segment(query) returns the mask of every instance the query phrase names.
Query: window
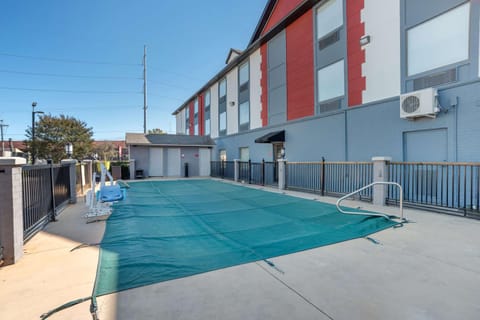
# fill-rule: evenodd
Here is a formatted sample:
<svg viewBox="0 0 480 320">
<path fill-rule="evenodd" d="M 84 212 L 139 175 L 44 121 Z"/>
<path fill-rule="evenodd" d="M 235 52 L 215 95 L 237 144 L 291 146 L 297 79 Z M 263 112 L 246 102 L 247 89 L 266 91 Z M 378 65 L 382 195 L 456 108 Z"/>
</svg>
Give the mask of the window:
<svg viewBox="0 0 480 320">
<path fill-rule="evenodd" d="M 317 39 L 320 39 L 326 36 L 333 31 L 337 29 L 343 25 L 343 0 L 331 0 L 319 7 L 316 12 L 317 35 Z"/>
<path fill-rule="evenodd" d="M 243 147 L 239 148 L 240 159 L 238 159 L 242 162 L 248 162 L 250 159 L 249 152 L 249 148 L 247 147 Z"/>
<path fill-rule="evenodd" d="M 210 123 L 210 106 L 211 102 L 210 91 L 206 91 L 204 95 L 205 106 L 204 109 L 204 117 L 205 121 L 204 128 L 204 135 L 210 135 L 211 124 Z"/>
<path fill-rule="evenodd" d="M 340 60 L 317 71 L 318 98 L 318 102 L 322 102 L 328 100 L 339 97 L 344 96 L 345 91 L 344 76 L 344 60 Z"/>
<path fill-rule="evenodd" d="M 248 101 L 241 103 L 239 107 L 239 125 L 241 130 L 247 130 L 249 129 L 250 115 L 250 108 L 249 101 Z"/>
<path fill-rule="evenodd" d="M 227 123 L 227 118 L 226 111 L 227 113 L 226 105 L 227 101 L 226 92 L 226 80 L 225 78 L 220 81 L 219 86 L 219 135 L 221 136 L 226 135 Z"/>
<path fill-rule="evenodd" d="M 219 157 L 220 161 L 227 161 L 227 155 L 226 150 L 223 149 L 219 151 Z"/>
<path fill-rule="evenodd" d="M 407 52 L 408 76 L 413 75 L 458 62 L 468 59 L 469 53 L 469 21 L 470 3 L 467 3 L 414 27 L 407 31 Z"/>
<path fill-rule="evenodd" d="M 239 104 L 239 131 L 249 130 L 250 126 L 250 111 L 249 80 L 249 62 L 246 62 L 239 67 L 239 86 L 238 90 Z"/>
<path fill-rule="evenodd" d="M 198 97 L 196 97 L 194 103 L 194 135 L 198 135 L 199 134 L 198 113 L 198 106 L 199 108 L 198 101 Z"/>
<path fill-rule="evenodd" d="M 189 135 L 190 121 L 190 109 L 188 105 L 185 109 L 185 134 Z"/>
</svg>

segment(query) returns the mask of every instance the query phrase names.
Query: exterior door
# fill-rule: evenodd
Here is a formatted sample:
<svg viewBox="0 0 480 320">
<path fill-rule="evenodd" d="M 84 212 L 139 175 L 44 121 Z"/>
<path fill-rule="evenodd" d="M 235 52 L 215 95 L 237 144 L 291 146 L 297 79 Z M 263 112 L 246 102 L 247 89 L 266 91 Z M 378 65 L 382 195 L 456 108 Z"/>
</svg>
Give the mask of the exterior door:
<svg viewBox="0 0 480 320">
<path fill-rule="evenodd" d="M 163 169 L 163 148 L 153 147 L 149 149 L 149 176 L 155 177 L 159 177 L 164 176 Z"/>
<path fill-rule="evenodd" d="M 181 176 L 181 152 L 180 148 L 170 148 L 168 149 L 167 168 L 167 176 L 172 177 L 177 177 Z"/>
</svg>

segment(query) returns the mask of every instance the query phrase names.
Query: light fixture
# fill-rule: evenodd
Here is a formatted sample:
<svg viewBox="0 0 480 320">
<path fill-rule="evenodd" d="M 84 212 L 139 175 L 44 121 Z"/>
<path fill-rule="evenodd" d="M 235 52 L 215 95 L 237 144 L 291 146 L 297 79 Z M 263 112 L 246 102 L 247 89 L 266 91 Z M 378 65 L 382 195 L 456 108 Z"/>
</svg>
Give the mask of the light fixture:
<svg viewBox="0 0 480 320">
<path fill-rule="evenodd" d="M 371 37 L 368 35 L 361 37 L 360 40 L 360 45 L 363 46 L 369 44 L 371 40 Z"/>
<path fill-rule="evenodd" d="M 35 107 L 37 106 L 37 102 L 32 102 L 32 143 L 31 147 L 32 159 L 32 164 L 35 164 L 36 153 L 35 134 L 35 114 L 44 114 L 44 112 L 42 111 L 35 111 Z"/>
<path fill-rule="evenodd" d="M 231 107 L 235 106 L 235 101 L 230 101 L 229 104 Z"/>
<path fill-rule="evenodd" d="M 65 146 L 65 151 L 68 157 L 68 159 L 69 157 L 70 159 L 73 154 L 73 144 L 69 142 Z"/>
</svg>

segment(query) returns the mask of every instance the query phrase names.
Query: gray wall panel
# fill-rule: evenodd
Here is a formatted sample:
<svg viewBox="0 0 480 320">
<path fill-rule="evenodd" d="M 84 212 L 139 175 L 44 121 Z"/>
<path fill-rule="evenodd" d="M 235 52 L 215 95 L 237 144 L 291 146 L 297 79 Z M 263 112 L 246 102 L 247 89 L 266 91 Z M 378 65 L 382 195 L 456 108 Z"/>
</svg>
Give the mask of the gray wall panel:
<svg viewBox="0 0 480 320">
<path fill-rule="evenodd" d="M 373 156 L 389 156 L 398 161 L 408 160 L 404 151 L 404 134 L 410 132 L 438 130 L 445 130 L 440 138 L 434 134 L 425 138 L 423 142 L 413 148 L 423 148 L 414 154 L 414 159 L 426 161 L 438 157 L 437 161 L 444 161 L 443 151 L 437 152 L 438 146 L 446 146 L 446 161 L 480 161 L 480 95 L 480 81 L 470 84 L 439 91 L 439 100 L 444 110 L 434 119 L 425 118 L 413 120 L 399 119 L 399 99 L 395 98 L 361 107 L 350 109 L 328 116 L 318 116 L 254 130 L 249 132 L 222 138 L 216 140 L 217 145 L 213 152 L 213 159 L 218 161 L 218 149 L 226 149 L 229 161 L 239 157 L 238 147 L 249 147 L 252 161 L 259 161 L 263 158 L 271 160 L 273 156 L 271 144 L 254 144 L 255 139 L 270 132 L 284 129 L 286 133 L 286 158 L 291 161 L 320 161 L 322 156 L 331 161 L 370 161 Z M 458 98 L 458 106 L 454 106 Z M 445 141 L 438 142 L 437 138 Z"/>
</svg>

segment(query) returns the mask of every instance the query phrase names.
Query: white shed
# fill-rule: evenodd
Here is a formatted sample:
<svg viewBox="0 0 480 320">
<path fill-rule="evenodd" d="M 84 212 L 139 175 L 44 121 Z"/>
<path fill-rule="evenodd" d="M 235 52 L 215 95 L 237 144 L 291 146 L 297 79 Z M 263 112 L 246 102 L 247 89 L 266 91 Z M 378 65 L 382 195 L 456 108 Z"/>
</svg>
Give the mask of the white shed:
<svg viewBox="0 0 480 320">
<path fill-rule="evenodd" d="M 145 177 L 178 177 L 185 176 L 187 169 L 189 177 L 202 176 L 210 176 L 210 171 L 211 151 L 215 143 L 210 137 L 206 136 L 173 135 L 163 134 L 150 134 L 126 133 L 126 144 L 129 150 L 129 154 L 130 158 L 134 164 L 135 168 L 132 172 L 142 170 Z"/>
</svg>

